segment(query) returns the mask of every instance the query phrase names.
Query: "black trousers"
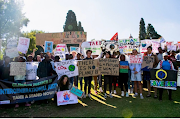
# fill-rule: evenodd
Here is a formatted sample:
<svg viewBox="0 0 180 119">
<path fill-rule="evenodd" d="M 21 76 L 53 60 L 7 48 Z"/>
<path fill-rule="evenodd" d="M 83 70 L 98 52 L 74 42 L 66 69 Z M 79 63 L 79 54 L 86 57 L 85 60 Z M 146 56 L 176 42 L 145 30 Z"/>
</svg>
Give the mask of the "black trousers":
<svg viewBox="0 0 180 119">
<path fill-rule="evenodd" d="M 120 85 L 121 89 L 121 91 L 124 91 L 123 84 L 124 84 L 126 92 L 128 91 L 128 73 L 119 73 L 119 83 L 118 84 Z"/>
<path fill-rule="evenodd" d="M 109 75 L 105 75 L 104 78 L 104 93 L 106 93 L 107 87 L 108 81 L 109 83 L 109 91 L 111 94 L 112 87 L 112 83 L 113 77 Z"/>
<path fill-rule="evenodd" d="M 159 100 L 162 100 L 163 90 L 165 89 L 160 88 L 159 91 Z M 169 93 L 169 100 L 173 99 L 172 98 L 172 90 L 170 89 L 168 89 Z"/>
<path fill-rule="evenodd" d="M 84 89 L 86 95 L 87 93 L 87 85 L 88 87 L 88 94 L 90 94 L 91 86 L 92 76 L 88 77 L 84 77 L 85 84 Z"/>
</svg>

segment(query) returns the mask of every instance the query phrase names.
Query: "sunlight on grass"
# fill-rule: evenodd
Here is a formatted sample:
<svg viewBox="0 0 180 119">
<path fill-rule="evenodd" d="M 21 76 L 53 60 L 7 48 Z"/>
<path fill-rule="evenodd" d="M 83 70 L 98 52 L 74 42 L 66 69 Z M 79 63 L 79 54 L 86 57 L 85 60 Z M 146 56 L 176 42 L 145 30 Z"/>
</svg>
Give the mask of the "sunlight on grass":
<svg viewBox="0 0 180 119">
<path fill-rule="evenodd" d="M 83 107 L 88 106 L 88 105 L 84 103 L 80 100 L 78 98 L 78 103 L 80 103 Z"/>
<path fill-rule="evenodd" d="M 92 95 L 91 94 L 92 99 L 93 99 L 103 104 L 113 108 L 117 108 L 118 107 L 108 104 L 105 102 Z"/>
<path fill-rule="evenodd" d="M 122 109 L 122 114 L 124 118 L 131 118 L 133 116 L 133 112 L 129 109 L 124 109 L 123 111 Z"/>
<path fill-rule="evenodd" d="M 148 89 L 147 88 L 143 88 L 144 91 L 148 92 Z M 151 93 L 154 93 L 156 91 L 151 91 Z"/>
<path fill-rule="evenodd" d="M 94 95 L 97 97 L 102 99 L 103 100 L 107 100 L 105 98 L 98 94 L 95 94 L 94 92 L 90 93 Z"/>
<path fill-rule="evenodd" d="M 176 101 L 173 102 L 176 103 L 180 104 L 180 102 Z"/>
</svg>

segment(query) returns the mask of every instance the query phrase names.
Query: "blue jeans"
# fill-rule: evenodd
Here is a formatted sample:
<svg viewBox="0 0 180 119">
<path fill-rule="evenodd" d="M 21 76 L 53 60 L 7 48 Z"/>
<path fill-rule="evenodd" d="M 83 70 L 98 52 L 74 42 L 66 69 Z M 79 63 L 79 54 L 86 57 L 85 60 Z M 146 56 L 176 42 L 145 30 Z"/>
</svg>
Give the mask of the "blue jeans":
<svg viewBox="0 0 180 119">
<path fill-rule="evenodd" d="M 75 77 L 70 77 L 70 83 L 73 87 L 74 78 Z"/>
<path fill-rule="evenodd" d="M 102 75 L 99 75 L 98 77 L 99 87 L 102 87 Z"/>
<path fill-rule="evenodd" d="M 131 70 L 128 70 L 128 89 L 130 89 L 130 82 L 132 85 L 132 89 L 134 87 L 134 83 L 135 82 L 131 81 Z"/>
<path fill-rule="evenodd" d="M 82 91 L 82 81 L 83 77 L 80 77 L 76 76 L 75 78 L 76 82 L 75 86 L 79 87 L 78 86 L 78 80 L 80 80 L 80 86 Z"/>
</svg>

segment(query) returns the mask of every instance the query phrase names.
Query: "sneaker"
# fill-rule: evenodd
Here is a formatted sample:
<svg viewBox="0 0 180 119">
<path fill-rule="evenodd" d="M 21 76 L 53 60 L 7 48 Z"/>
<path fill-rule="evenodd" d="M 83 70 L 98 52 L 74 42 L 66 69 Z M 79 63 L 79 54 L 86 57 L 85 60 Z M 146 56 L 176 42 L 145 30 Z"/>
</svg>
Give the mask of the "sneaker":
<svg viewBox="0 0 180 119">
<path fill-rule="evenodd" d="M 151 95 L 149 94 L 145 97 L 151 97 Z"/>
<path fill-rule="evenodd" d="M 99 88 L 99 89 L 101 93 L 103 92 L 102 87 Z"/>
<path fill-rule="evenodd" d="M 16 103 L 15 108 L 18 108 L 19 106 L 19 104 L 17 104 Z"/>
<path fill-rule="evenodd" d="M 127 91 L 126 93 L 126 97 L 129 97 L 129 95 Z"/>
<path fill-rule="evenodd" d="M 133 92 L 133 88 L 130 89 L 130 94 L 134 93 Z"/>
<path fill-rule="evenodd" d="M 155 100 L 157 98 L 159 97 L 156 95 L 154 95 Z"/>
<path fill-rule="evenodd" d="M 124 91 L 121 91 L 121 96 L 124 96 Z"/>
<path fill-rule="evenodd" d="M 32 105 L 28 103 L 26 103 L 26 104 L 24 105 L 28 107 Z"/>
<path fill-rule="evenodd" d="M 113 97 L 111 93 L 109 95 L 111 99 Z"/>
<path fill-rule="evenodd" d="M 91 98 L 91 95 L 89 94 L 88 93 L 88 97 Z"/>
<path fill-rule="evenodd" d="M 117 94 L 116 91 L 117 90 L 114 90 L 114 94 Z"/>
<path fill-rule="evenodd" d="M 131 90 L 129 88 L 128 91 L 129 95 L 131 92 Z"/>
<path fill-rule="evenodd" d="M 137 97 L 138 95 L 136 92 L 133 96 L 133 97 Z"/>
<path fill-rule="evenodd" d="M 144 99 L 143 95 L 140 95 L 140 99 Z"/>
<path fill-rule="evenodd" d="M 83 98 L 86 98 L 86 94 L 84 94 Z"/>
<path fill-rule="evenodd" d="M 107 98 L 107 94 L 105 92 L 104 97 L 105 98 Z"/>
</svg>

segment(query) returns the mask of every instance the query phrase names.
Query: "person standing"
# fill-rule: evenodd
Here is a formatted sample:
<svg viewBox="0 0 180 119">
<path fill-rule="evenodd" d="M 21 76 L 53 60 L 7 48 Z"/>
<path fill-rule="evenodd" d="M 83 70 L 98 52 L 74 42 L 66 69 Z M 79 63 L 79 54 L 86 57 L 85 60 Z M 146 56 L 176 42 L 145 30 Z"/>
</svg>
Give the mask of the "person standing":
<svg viewBox="0 0 180 119">
<path fill-rule="evenodd" d="M 76 79 L 75 82 L 75 86 L 79 87 L 78 86 L 78 80 L 80 80 L 80 88 L 82 91 L 82 81 L 83 77 L 76 76 L 75 79 Z M 81 54 L 79 52 L 77 55 L 77 59 L 76 60 L 77 62 L 83 60 L 81 58 Z"/>
<path fill-rule="evenodd" d="M 163 52 L 161 47 L 158 48 L 159 53 L 156 54 L 160 63 L 161 60 L 163 60 Z"/>
</svg>

